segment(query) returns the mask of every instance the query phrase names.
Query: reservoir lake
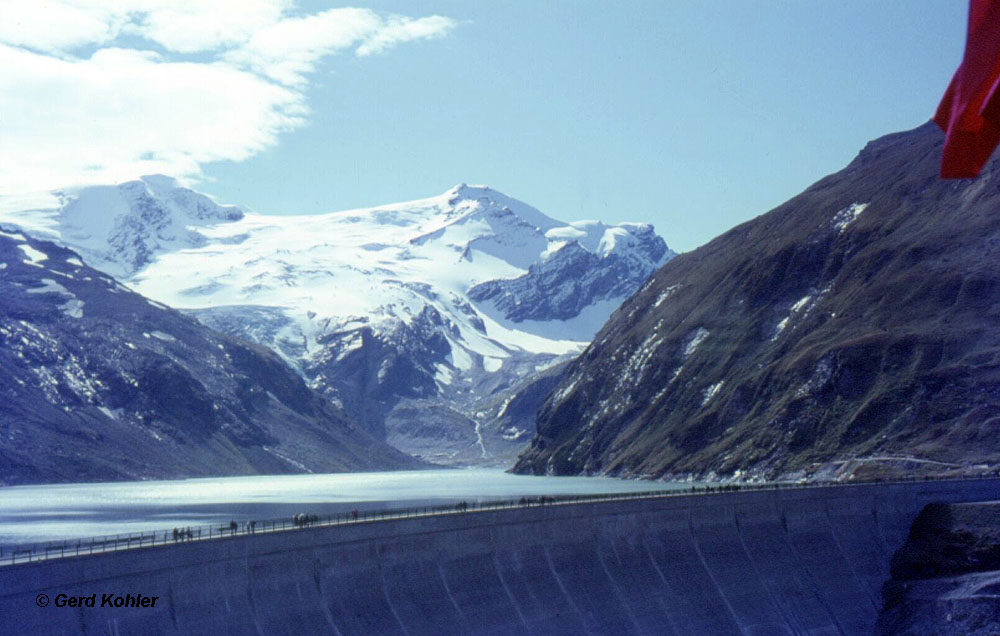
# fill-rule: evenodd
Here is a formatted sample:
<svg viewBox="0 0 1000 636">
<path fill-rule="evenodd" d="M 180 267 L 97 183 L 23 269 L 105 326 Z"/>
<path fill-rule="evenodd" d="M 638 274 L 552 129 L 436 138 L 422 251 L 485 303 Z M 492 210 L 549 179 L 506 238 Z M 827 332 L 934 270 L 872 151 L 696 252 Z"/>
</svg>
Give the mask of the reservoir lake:
<svg viewBox="0 0 1000 636">
<path fill-rule="evenodd" d="M 301 513 L 321 515 L 341 514 L 353 510 L 366 511 L 452 504 L 459 501 L 478 502 L 522 497 L 623 493 L 687 489 L 696 484 L 626 480 L 604 477 L 563 477 L 512 475 L 497 469 L 472 468 L 413 471 L 206 478 L 179 480 L 14 486 L 0 488 L 0 545 L 19 545 L 28 543 L 229 523 L 282 518 Z"/>
</svg>

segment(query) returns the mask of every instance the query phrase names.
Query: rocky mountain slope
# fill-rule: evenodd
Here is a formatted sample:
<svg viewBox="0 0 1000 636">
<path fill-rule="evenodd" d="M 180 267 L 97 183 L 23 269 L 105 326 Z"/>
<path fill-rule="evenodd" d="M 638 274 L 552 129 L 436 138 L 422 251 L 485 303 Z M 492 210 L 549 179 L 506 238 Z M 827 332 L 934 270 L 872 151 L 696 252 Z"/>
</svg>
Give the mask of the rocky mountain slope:
<svg viewBox="0 0 1000 636">
<path fill-rule="evenodd" d="M 192 319 L 134 293 L 107 276 L 85 265 L 73 251 L 6 229 L 0 231 L 0 435 L 0 484 L 180 477 L 241 474 L 412 468 L 418 463 L 351 423 L 270 350 L 214 332 Z"/>
<path fill-rule="evenodd" d="M 937 174 L 943 135 L 932 124 L 870 142 L 847 168 L 823 179 L 783 205 L 668 263 L 616 312 L 587 349 L 570 367 L 539 413 L 537 437 L 515 466 L 520 473 L 605 473 L 636 476 L 693 475 L 737 478 L 870 475 L 898 471 L 960 471 L 973 464 L 996 464 L 1000 445 L 1000 168 L 994 159 L 977 181 L 942 181 Z"/>
<path fill-rule="evenodd" d="M 86 260 L 149 297 L 190 313 L 212 328 L 262 344 L 278 352 L 316 388 L 377 436 L 392 440 L 401 448 L 447 463 L 507 461 L 519 452 L 534 433 L 533 420 L 494 426 L 497 410 L 491 406 L 539 373 L 578 354 L 615 307 L 673 254 L 650 225 L 625 223 L 613 227 L 594 221 L 563 223 L 490 188 L 460 185 L 437 197 L 404 203 L 316 216 L 261 216 L 216 203 L 163 177 L 149 177 L 114 187 L 95 187 L 60 193 L 58 205 L 6 215 L 5 219 L 78 249 Z"/>
</svg>

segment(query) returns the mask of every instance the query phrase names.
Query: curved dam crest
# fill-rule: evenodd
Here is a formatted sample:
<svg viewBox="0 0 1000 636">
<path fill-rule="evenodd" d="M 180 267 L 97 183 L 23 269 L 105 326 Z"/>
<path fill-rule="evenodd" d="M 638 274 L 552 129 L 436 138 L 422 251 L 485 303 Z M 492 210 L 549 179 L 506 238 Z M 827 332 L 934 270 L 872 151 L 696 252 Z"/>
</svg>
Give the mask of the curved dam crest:
<svg viewBox="0 0 1000 636">
<path fill-rule="evenodd" d="M 889 577 L 890 557 L 905 541 L 911 523 L 926 503 L 1000 499 L 1000 480 L 980 480 L 818 487 L 674 496 L 464 513 L 261 534 L 0 567 L 0 634 L 127 635 L 258 634 L 263 636 L 477 634 L 625 634 L 718 636 L 852 636 L 872 633 L 881 604 L 881 587 Z M 94 594 L 160 596 L 154 607 L 121 608 L 36 606 L 37 594 L 87 596 Z"/>
</svg>

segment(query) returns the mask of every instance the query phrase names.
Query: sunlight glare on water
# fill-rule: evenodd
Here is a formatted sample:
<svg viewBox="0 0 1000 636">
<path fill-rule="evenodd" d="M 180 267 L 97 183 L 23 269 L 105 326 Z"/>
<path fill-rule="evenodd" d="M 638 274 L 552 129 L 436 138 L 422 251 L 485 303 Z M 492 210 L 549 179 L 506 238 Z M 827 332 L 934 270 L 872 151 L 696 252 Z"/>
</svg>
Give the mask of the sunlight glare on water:
<svg viewBox="0 0 1000 636">
<path fill-rule="evenodd" d="M 462 500 L 480 501 L 528 496 L 598 494 L 689 488 L 692 484 L 623 480 L 600 477 L 546 477 L 514 475 L 495 469 L 443 470 L 237 477 L 178 480 L 0 487 L 0 545 L 155 530 L 256 519 L 282 518 L 302 511 L 321 515 L 342 513 L 352 509 L 369 510 L 441 504 Z"/>
</svg>

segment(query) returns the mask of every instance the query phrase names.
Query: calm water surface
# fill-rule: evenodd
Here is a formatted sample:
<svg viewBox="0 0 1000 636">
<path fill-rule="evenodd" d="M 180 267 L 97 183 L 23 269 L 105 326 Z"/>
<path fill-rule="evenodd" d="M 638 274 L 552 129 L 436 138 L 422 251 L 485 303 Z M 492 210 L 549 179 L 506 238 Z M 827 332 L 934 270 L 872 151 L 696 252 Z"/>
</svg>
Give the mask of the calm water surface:
<svg viewBox="0 0 1000 636">
<path fill-rule="evenodd" d="M 305 475 L 259 476 L 159 481 L 46 485 L 0 488 L 0 544 L 14 544 L 221 523 L 289 517 L 300 512 L 322 515 L 341 513 L 354 509 L 369 510 L 443 504 L 463 500 L 472 502 L 526 496 L 613 493 L 679 489 L 691 487 L 690 483 L 649 482 L 596 477 L 539 477 L 506 474 L 499 468 Z"/>
</svg>

